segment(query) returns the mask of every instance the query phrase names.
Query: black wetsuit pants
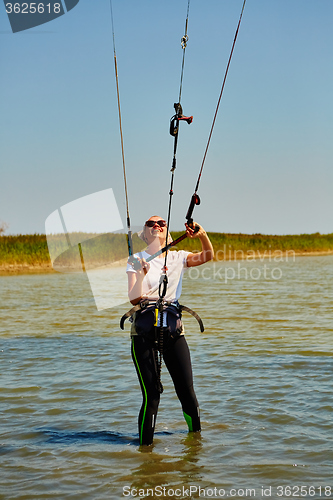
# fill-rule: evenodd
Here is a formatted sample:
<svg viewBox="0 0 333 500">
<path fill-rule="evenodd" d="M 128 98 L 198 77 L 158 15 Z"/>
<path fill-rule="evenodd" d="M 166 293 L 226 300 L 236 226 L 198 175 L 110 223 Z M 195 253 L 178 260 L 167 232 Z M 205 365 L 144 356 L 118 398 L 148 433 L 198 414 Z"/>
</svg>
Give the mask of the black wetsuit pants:
<svg viewBox="0 0 333 500">
<path fill-rule="evenodd" d="M 160 397 L 160 393 L 158 389 L 158 380 L 153 342 L 148 339 L 141 336 L 134 336 L 132 339 L 132 358 L 135 365 L 143 396 L 143 401 L 139 416 L 139 430 L 140 444 L 147 445 L 152 444 L 156 419 Z M 188 425 L 190 431 L 200 431 L 199 405 L 194 391 L 192 369 L 189 349 L 183 334 L 175 339 L 171 339 L 164 348 L 163 356 L 164 362 L 170 374 L 174 384 L 177 395 L 181 403 L 185 419 Z"/>
</svg>

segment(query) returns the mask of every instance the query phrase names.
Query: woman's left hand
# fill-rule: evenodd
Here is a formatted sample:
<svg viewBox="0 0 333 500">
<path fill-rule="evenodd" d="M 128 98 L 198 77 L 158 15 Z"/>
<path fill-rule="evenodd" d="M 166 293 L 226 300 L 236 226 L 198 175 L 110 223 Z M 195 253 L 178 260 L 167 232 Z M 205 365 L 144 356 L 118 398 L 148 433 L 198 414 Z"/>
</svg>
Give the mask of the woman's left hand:
<svg viewBox="0 0 333 500">
<path fill-rule="evenodd" d="M 196 238 L 200 239 L 202 249 L 201 252 L 189 253 L 187 256 L 187 267 L 191 267 L 200 265 L 214 258 L 214 250 L 212 245 L 206 232 L 200 225 L 193 221 L 193 227 L 198 227 L 200 228 L 196 231 L 187 224 L 185 224 L 187 236 L 192 239 Z"/>
<path fill-rule="evenodd" d="M 186 222 L 185 224 L 187 236 L 192 239 L 196 238 L 200 238 L 202 236 L 206 234 L 204 230 L 198 223 L 194 222 L 193 223 L 193 227 L 192 229 Z M 197 228 L 196 227 L 200 228 L 196 231 L 193 228 Z"/>
</svg>

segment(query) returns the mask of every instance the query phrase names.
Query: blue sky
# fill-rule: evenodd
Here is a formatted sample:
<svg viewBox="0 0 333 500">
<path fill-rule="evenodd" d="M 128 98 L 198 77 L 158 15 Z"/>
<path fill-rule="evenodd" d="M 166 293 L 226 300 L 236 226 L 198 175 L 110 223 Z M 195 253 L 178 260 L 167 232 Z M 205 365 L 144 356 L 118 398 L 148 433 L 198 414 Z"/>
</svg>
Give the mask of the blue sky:
<svg viewBox="0 0 333 500">
<path fill-rule="evenodd" d="M 333 232 L 333 98 L 333 33 L 332 29 L 333 5 L 331 0 L 247 0 L 239 34 L 199 191 L 202 203 L 195 211 L 195 219 L 209 231 L 279 234 Z M 64 16 L 42 26 L 15 34 L 11 32 L 4 5 L 0 3 L 0 160 L 0 219 L 10 225 L 7 234 L 44 232 L 44 222 L 50 213 L 72 200 L 112 187 L 125 223 L 125 208 L 115 84 L 109 0 L 80 0 L 79 4 Z M 178 99 L 182 51 L 179 40 L 184 33 L 187 0 L 113 0 L 113 5 L 126 160 L 132 224 L 137 227 L 153 213 L 166 217 L 173 146 L 168 130 L 174 102 Z M 199 170 L 243 0 L 191 0 L 182 102 L 184 113 L 195 117 L 192 125 L 182 124 L 179 139 L 171 228 L 181 230 Z"/>
</svg>

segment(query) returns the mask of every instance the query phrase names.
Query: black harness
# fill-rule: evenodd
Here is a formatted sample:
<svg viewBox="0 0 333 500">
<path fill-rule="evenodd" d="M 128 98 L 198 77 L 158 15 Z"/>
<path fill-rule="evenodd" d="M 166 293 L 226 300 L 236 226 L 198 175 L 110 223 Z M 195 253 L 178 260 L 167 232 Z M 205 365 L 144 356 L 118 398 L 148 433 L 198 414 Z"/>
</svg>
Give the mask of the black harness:
<svg viewBox="0 0 333 500">
<path fill-rule="evenodd" d="M 124 323 L 128 318 L 132 318 L 135 313 L 139 311 L 144 311 L 149 307 L 153 306 L 155 310 L 159 308 L 159 300 L 157 303 L 150 301 L 146 299 L 142 301 L 138 304 L 132 308 L 126 313 L 122 317 L 120 321 L 120 326 L 123 331 L 124 329 Z M 204 326 L 202 321 L 199 315 L 194 311 L 188 307 L 180 304 L 177 302 L 168 302 L 164 301 L 162 305 L 162 313 L 170 307 L 175 307 L 181 315 L 183 311 L 184 311 L 192 315 L 198 322 L 200 327 L 200 331 L 204 333 Z"/>
</svg>

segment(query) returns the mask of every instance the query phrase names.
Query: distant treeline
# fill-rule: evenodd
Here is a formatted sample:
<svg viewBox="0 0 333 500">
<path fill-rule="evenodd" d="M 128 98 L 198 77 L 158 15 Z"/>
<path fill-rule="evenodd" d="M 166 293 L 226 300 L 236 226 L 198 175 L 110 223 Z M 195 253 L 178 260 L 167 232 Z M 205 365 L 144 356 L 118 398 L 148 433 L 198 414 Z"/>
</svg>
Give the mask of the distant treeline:
<svg viewBox="0 0 333 500">
<path fill-rule="evenodd" d="M 208 233 L 217 256 L 218 260 L 239 257 L 243 255 L 293 251 L 297 254 L 315 252 L 333 252 L 333 233 L 324 235 L 319 233 L 309 234 L 279 236 L 256 234 L 252 235 L 240 234 Z M 78 252 L 77 242 L 82 241 L 81 246 L 85 261 L 96 262 L 103 264 L 120 260 L 127 257 L 127 250 L 126 235 L 122 234 L 89 235 L 74 233 L 65 238 L 64 235 L 56 235 L 52 237 L 51 246 L 51 253 L 59 256 L 56 260 L 57 265 L 64 266 L 71 265 L 73 259 L 77 258 Z M 50 264 L 50 258 L 46 236 L 41 234 L 33 235 L 0 236 L 0 266 L 15 265 L 41 266 Z M 186 238 L 174 248 L 192 251 L 200 250 L 200 242 L 196 239 Z M 135 234 L 133 240 L 134 252 L 144 249 L 145 245 Z M 171 236 L 175 239 L 183 233 L 173 231 Z"/>
</svg>

